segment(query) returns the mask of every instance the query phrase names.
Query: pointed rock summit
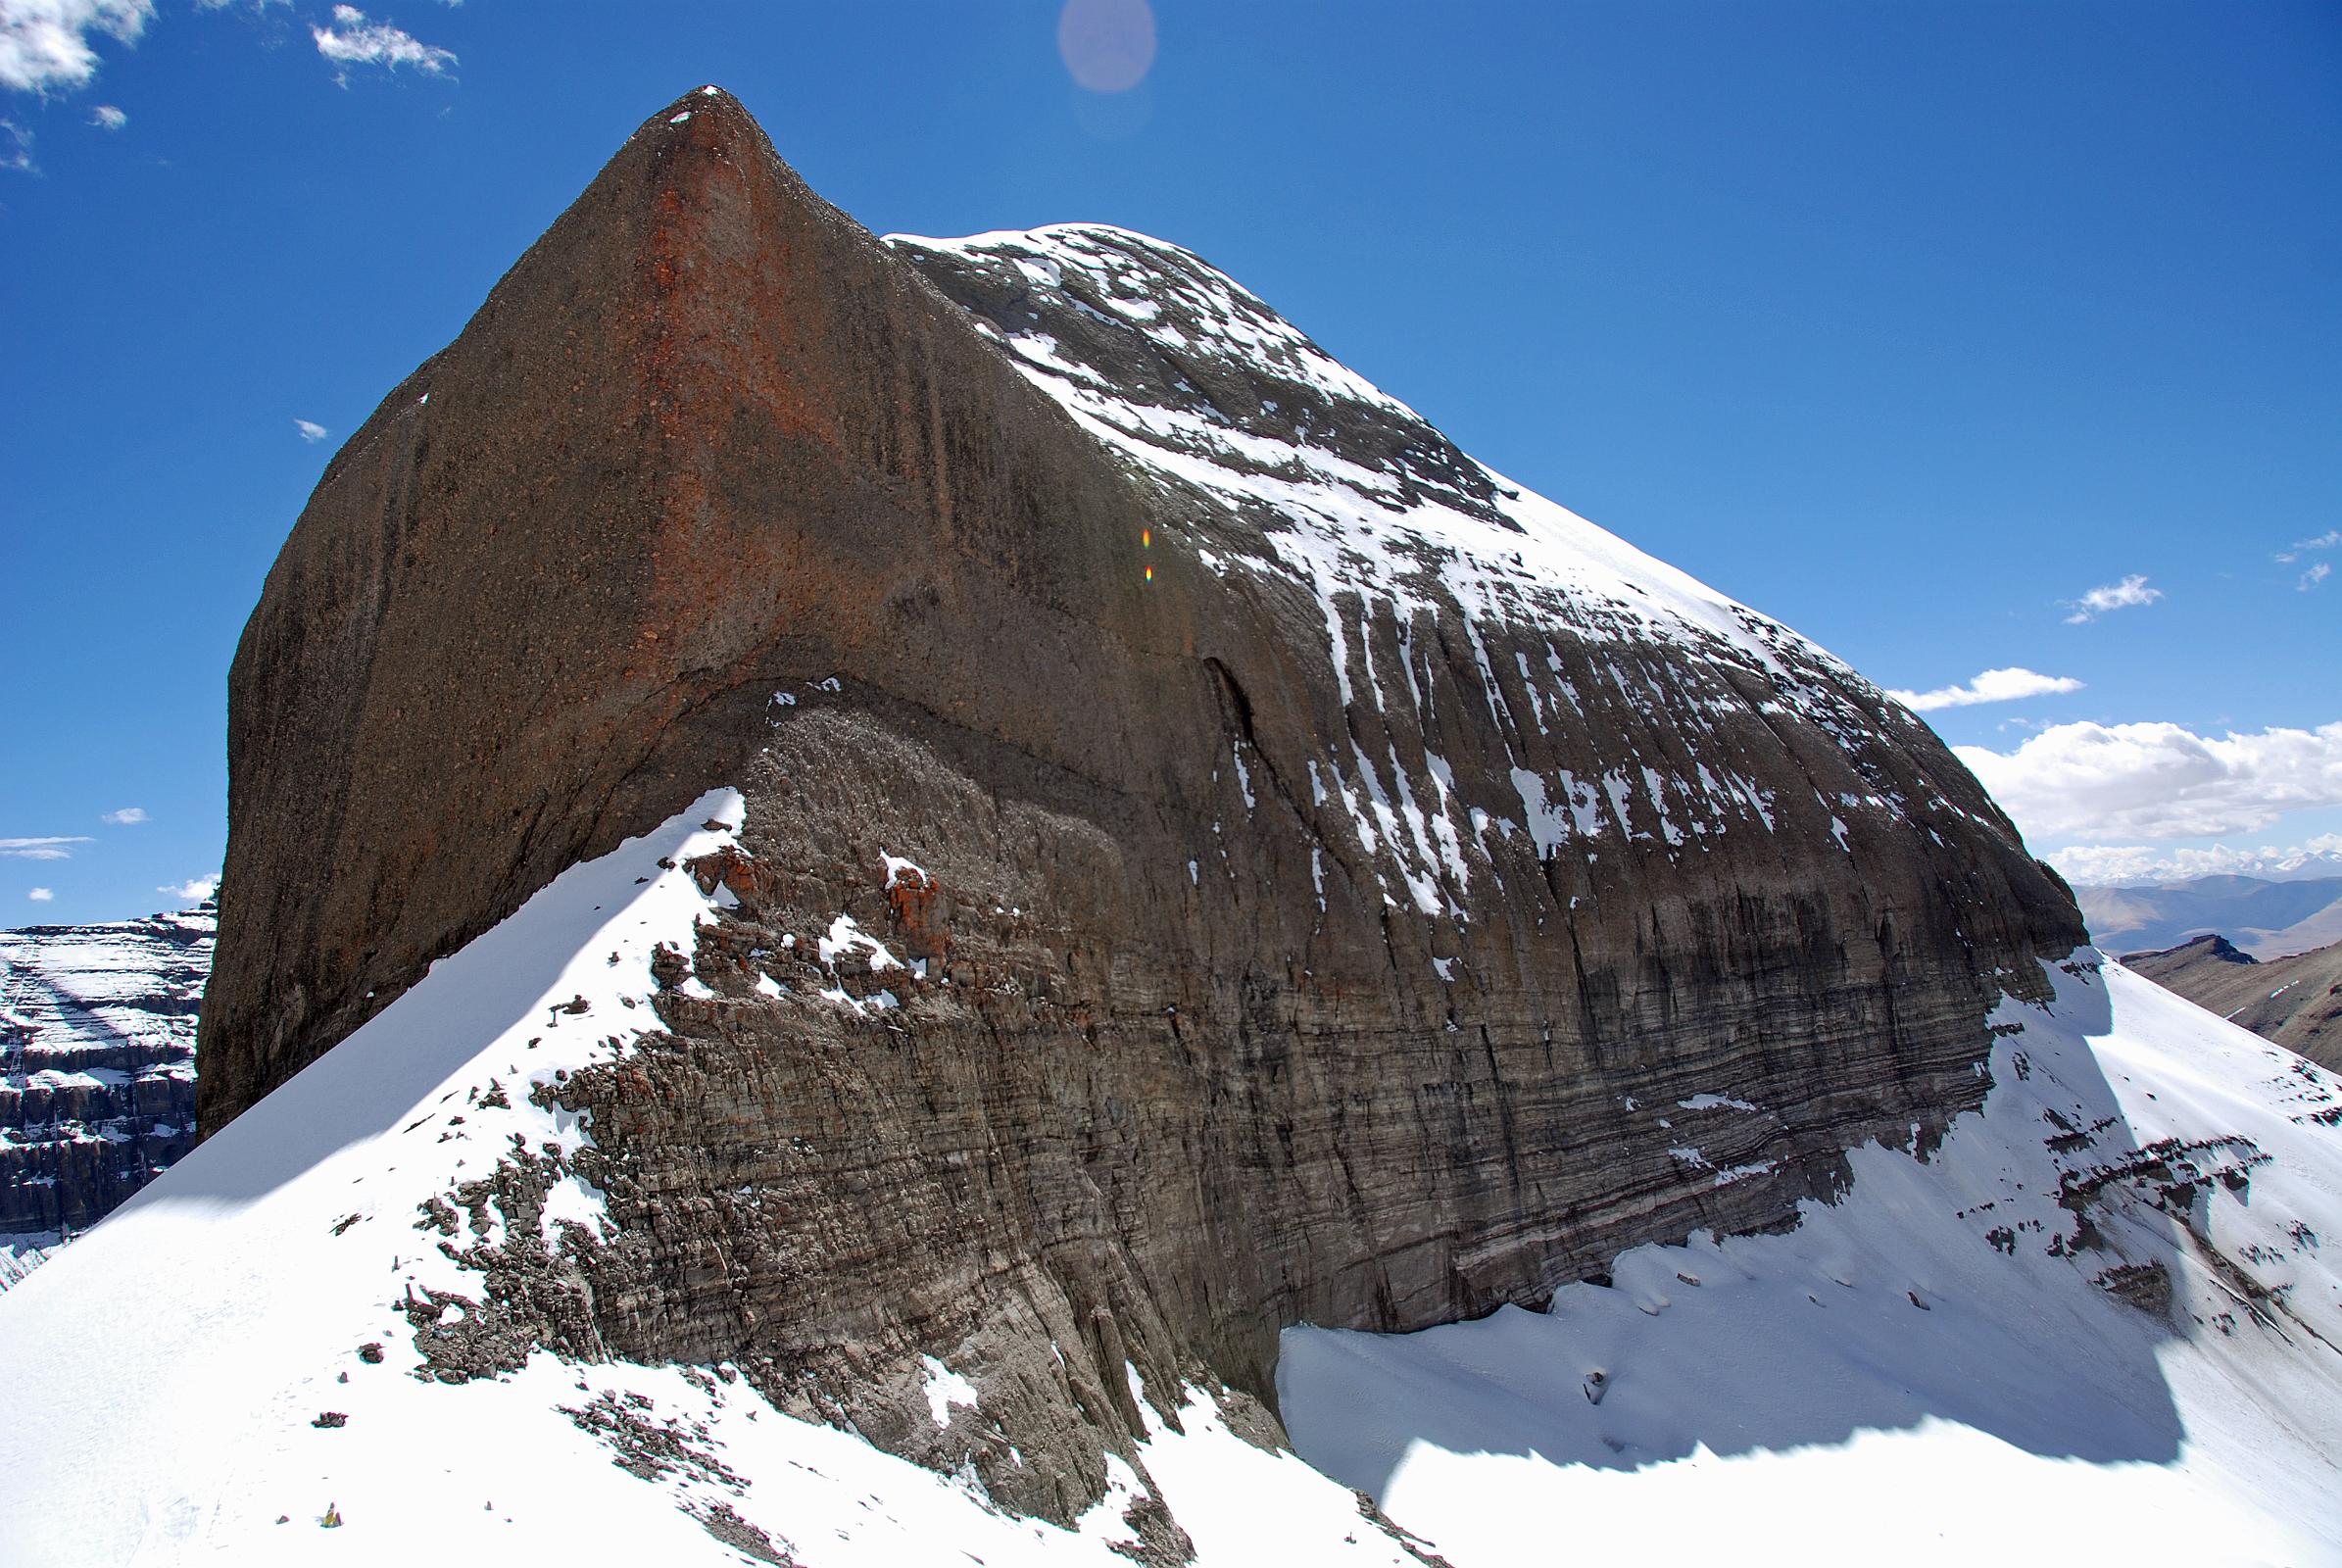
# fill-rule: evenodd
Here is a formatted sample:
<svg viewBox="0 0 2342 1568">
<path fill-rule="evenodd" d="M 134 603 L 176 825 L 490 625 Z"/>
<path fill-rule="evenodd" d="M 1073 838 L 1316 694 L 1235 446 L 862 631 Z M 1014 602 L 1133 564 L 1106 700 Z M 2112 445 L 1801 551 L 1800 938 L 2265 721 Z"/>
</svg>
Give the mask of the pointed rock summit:
<svg viewBox="0 0 2342 1568">
<path fill-rule="evenodd" d="M 746 808 L 736 839 L 691 862 L 721 913 L 657 958 L 648 1005 L 550 1021 L 610 1037 L 606 1060 L 513 1089 L 591 1130 L 583 1151 L 476 1165 L 445 1212 L 476 1281 L 463 1330 L 416 1331 L 441 1378 L 484 1376 L 539 1345 L 576 1356 L 738 1367 L 770 1400 L 983 1486 L 1007 1507 L 1068 1521 L 1107 1490 L 1116 1456 L 1193 1381 L 1273 1436 L 1277 1333 L 1289 1323 L 1405 1330 L 1545 1299 L 1638 1243 L 1784 1225 L 1800 1198 L 1841 1190 L 1856 1144 L 1927 1142 L 1985 1094 L 1990 1009 L 2085 939 L 2071 898 L 1931 731 L 1820 648 L 1491 472 L 1190 252 L 1104 226 L 881 242 L 807 190 L 734 98 L 707 87 L 655 115 L 497 287 L 459 338 L 396 388 L 329 466 L 269 576 L 230 675 L 230 847 L 201 1053 L 203 1133 L 218 1133 L 560 874 L 728 785 Z M 607 1200 L 609 1227 L 560 1250 L 477 1216 L 533 1212 L 570 1175 Z M 1182 1550 L 1168 1518 L 1132 1525 L 1170 1560 Z"/>
</svg>

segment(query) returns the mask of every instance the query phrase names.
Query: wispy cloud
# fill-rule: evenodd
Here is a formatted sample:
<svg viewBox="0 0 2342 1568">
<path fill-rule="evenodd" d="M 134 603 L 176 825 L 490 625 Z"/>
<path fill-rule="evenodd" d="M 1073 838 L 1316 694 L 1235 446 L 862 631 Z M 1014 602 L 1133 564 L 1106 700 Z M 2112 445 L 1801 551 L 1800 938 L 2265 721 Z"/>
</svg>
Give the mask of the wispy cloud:
<svg viewBox="0 0 2342 1568">
<path fill-rule="evenodd" d="M 2330 575 L 2333 568 L 2329 563 L 2316 563 L 2303 572 L 2297 584 L 2297 590 L 2307 592 L 2317 587 Z"/>
<path fill-rule="evenodd" d="M 1953 749 L 2033 842 L 2066 839 L 2095 843 L 2200 837 L 2260 831 L 2291 809 L 2342 804 L 2342 721 L 2313 729 L 2273 728 L 2257 733 L 2207 738 L 2168 721 L 2108 725 L 2080 721 L 2051 727 L 2005 754 L 1977 746 Z"/>
<path fill-rule="evenodd" d="M 39 903 L 53 902 L 55 895 L 52 889 L 45 887 L 34 887 L 29 889 L 26 896 L 30 902 Z"/>
<path fill-rule="evenodd" d="M 2273 559 L 2280 564 L 2294 564 L 2303 553 L 2336 548 L 2342 545 L 2342 527 L 2311 538 L 2295 541 L 2286 551 L 2276 554 Z"/>
<path fill-rule="evenodd" d="M 0 838 L 0 857 L 41 860 L 60 860 L 72 858 L 72 846 L 92 842 L 87 835 Z"/>
<path fill-rule="evenodd" d="M 0 169 L 21 172 L 32 172 L 36 168 L 32 154 L 33 138 L 31 132 L 13 121 L 0 119 Z"/>
<path fill-rule="evenodd" d="M 43 93 L 81 87 L 95 75 L 99 61 L 91 42 L 94 36 L 107 35 L 125 45 L 134 44 L 156 13 L 152 0 L 0 0 L 0 87 Z"/>
<path fill-rule="evenodd" d="M 311 27 L 318 53 L 338 66 L 378 65 L 389 71 L 404 66 L 429 75 L 444 75 L 459 60 L 452 51 L 423 43 L 394 24 L 368 21 L 363 10 L 343 3 L 333 8 L 331 25 Z M 338 74 L 346 82 L 346 71 Z"/>
<path fill-rule="evenodd" d="M 190 879 L 181 884 L 159 886 L 157 891 L 172 897 L 199 903 L 216 895 L 220 880 L 218 874 Z"/>
<path fill-rule="evenodd" d="M 2109 846 L 2073 846 L 2045 853 L 2043 857 L 2076 885 L 2150 885 L 2214 875 L 2261 875 L 2293 871 L 2318 857 L 2342 858 L 2342 834 L 2327 833 L 2288 846 L 2183 848 L 2142 845 Z"/>
<path fill-rule="evenodd" d="M 148 818 L 148 813 L 144 808 L 136 807 L 126 807 L 122 808 L 104 813 L 100 819 L 104 822 L 116 825 L 133 825 L 145 822 Z"/>
<path fill-rule="evenodd" d="M 2069 693 L 2082 688 L 2084 683 L 2073 677 L 2049 676 L 2018 666 L 1984 670 L 1964 685 L 1947 687 L 1923 692 L 1895 690 L 1888 694 L 1915 711 L 2022 700 L 2037 696 Z"/>
<path fill-rule="evenodd" d="M 126 126 L 129 118 L 125 112 L 114 105 L 98 105 L 91 110 L 90 124 L 109 131 L 118 131 Z"/>
<path fill-rule="evenodd" d="M 303 441 L 314 444 L 325 440 L 329 433 L 326 427 L 309 419 L 296 417 L 293 421 L 300 436 Z"/>
<path fill-rule="evenodd" d="M 2068 624 L 2081 624 L 2090 621 L 2098 614 L 2121 609 L 2149 605 L 2165 597 L 2162 590 L 2150 587 L 2144 574 L 2130 574 L 2114 584 L 2093 588 L 2076 600 L 2063 602 L 2074 612 L 2065 617 Z"/>
</svg>

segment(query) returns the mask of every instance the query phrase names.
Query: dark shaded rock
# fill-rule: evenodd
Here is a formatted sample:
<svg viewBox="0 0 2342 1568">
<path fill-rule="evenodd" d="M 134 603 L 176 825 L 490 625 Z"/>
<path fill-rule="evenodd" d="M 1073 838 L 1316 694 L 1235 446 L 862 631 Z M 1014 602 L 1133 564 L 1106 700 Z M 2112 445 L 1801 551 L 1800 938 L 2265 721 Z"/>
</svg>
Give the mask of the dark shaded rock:
<svg viewBox="0 0 2342 1568">
<path fill-rule="evenodd" d="M 1556 567 L 1514 492 L 1401 407 L 1323 371 L 1306 340 L 1183 251 L 1110 231 L 1077 231 L 1104 285 L 1029 244 L 886 247 L 807 192 L 732 99 L 696 93 L 650 121 L 495 291 L 462 337 L 398 389 L 330 466 L 270 576 L 231 675 L 231 912 L 205 1016 L 205 1127 L 219 1127 L 564 867 L 730 782 L 748 801 L 742 849 L 691 866 L 725 913 L 657 967 L 661 1037 L 541 1093 L 592 1117 L 574 1171 L 607 1195 L 612 1233 L 496 1247 L 460 1216 L 492 1197 L 521 1236 L 561 1165 L 525 1155 L 423 1217 L 483 1279 L 482 1297 L 409 1303 L 431 1376 L 482 1376 L 544 1343 L 580 1354 L 738 1366 L 773 1401 L 946 1470 L 968 1464 L 1004 1505 L 1069 1520 L 1185 1380 L 1272 1402 L 1277 1329 L 1293 1321 L 1403 1330 L 1535 1301 L 1642 1241 L 1790 1225 L 1797 1199 L 1841 1191 L 1851 1144 L 1927 1139 L 1984 1095 L 1988 1009 L 2082 939 L 2073 903 L 1931 733 L 1833 659 L 1751 612 L 1693 595 L 1667 567 L 1594 589 Z M 1316 461 L 1395 519 L 1437 511 L 1470 546 L 1392 532 L 1378 566 L 1295 567 L 1275 489 Z M 925 1354 L 976 1386 L 981 1415 L 940 1418 L 921 1390 Z M 673 1458 L 618 1409 L 572 1412 L 645 1466 Z M 1027 376 L 1002 349 L 1043 336 L 1071 370 Z M 1157 445 L 1145 410 L 1232 433 Z M 1098 416 L 1073 383 L 1112 390 L 1132 428 Z"/>
</svg>

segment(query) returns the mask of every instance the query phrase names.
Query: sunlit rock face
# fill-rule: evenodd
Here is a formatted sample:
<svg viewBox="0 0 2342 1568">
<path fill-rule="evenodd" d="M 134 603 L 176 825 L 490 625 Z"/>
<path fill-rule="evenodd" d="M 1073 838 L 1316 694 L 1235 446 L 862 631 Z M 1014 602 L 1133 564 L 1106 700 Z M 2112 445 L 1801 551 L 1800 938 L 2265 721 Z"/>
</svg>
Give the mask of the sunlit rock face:
<svg viewBox="0 0 2342 1568">
<path fill-rule="evenodd" d="M 697 867 L 725 912 L 663 963 L 653 1045 L 565 1079 L 557 1097 L 593 1128 L 577 1171 L 606 1195 L 615 1233 L 560 1271 L 480 1246 L 482 1334 L 586 1354 L 737 1364 L 783 1407 L 842 1420 L 897 1452 L 975 1473 L 1002 1503 L 1070 1518 L 1142 1425 L 1136 1394 L 1199 1376 L 1271 1400 L 1278 1330 L 1293 1323 L 1405 1330 L 1539 1300 L 1640 1242 L 1783 1225 L 1799 1197 L 1837 1190 L 1862 1140 L 1928 1141 L 1987 1088 L 1988 1012 L 2083 939 L 2071 899 L 1930 731 L 1824 651 L 1483 467 L 1189 252 L 1105 227 L 880 242 L 807 191 L 735 101 L 710 91 L 656 115 L 499 285 L 461 337 L 395 390 L 329 467 L 273 569 L 231 674 L 229 905 L 204 1020 L 203 1128 L 215 1132 L 566 866 L 728 783 L 747 803 L 738 847 Z M 980 1391 L 982 1419 L 934 1421 L 920 1358 L 935 1354 Z M 542 1193 L 525 1150 L 482 1180 Z"/>
</svg>

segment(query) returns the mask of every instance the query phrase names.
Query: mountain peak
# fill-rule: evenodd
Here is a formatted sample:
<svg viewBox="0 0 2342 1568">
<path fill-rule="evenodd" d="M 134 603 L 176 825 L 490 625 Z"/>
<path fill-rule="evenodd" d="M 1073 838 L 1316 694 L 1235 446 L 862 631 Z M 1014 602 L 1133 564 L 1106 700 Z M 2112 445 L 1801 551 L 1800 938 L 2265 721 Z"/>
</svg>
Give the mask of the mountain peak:
<svg viewBox="0 0 2342 1568">
<path fill-rule="evenodd" d="M 273 567 L 231 671 L 229 893 L 202 1030 L 206 1138 L 328 1052 L 417 1050 L 411 1028 L 353 1035 L 581 861 L 669 889 L 675 866 L 608 860 L 642 834 L 694 842 L 687 870 L 713 913 L 606 948 L 622 995 L 526 988 L 512 1014 L 596 1020 L 557 1076 L 530 1062 L 532 1026 L 499 1025 L 500 1082 L 593 1140 L 548 1166 L 542 1138 L 464 1175 L 429 1214 L 518 1212 L 571 1177 L 594 1188 L 607 1222 L 550 1264 L 525 1233 L 478 1231 L 461 1308 L 417 1352 L 451 1382 L 508 1366 L 494 1347 L 736 1367 L 782 1409 L 839 1421 L 1018 1510 L 1069 1523 L 1098 1501 L 1199 1378 L 1273 1434 L 1278 1331 L 1291 1322 L 1399 1331 L 1541 1301 L 1636 1244 L 1787 1225 L 1866 1140 L 1923 1145 L 1982 1099 L 2002 993 L 2048 1000 L 2042 966 L 2082 940 L 2074 910 L 1975 781 L 1923 726 L 1813 643 L 1497 475 L 1192 252 L 1098 224 L 884 245 L 803 186 L 733 99 L 699 93 L 647 122 L 442 351 L 391 395 L 325 474 Z M 721 844 L 690 840 L 690 812 L 714 790 L 729 801 Z M 950 1394 L 930 1362 L 968 1382 L 983 1421 L 957 1422 Z M 1705 1117 L 1695 1148 L 1663 1106 Z"/>
</svg>

